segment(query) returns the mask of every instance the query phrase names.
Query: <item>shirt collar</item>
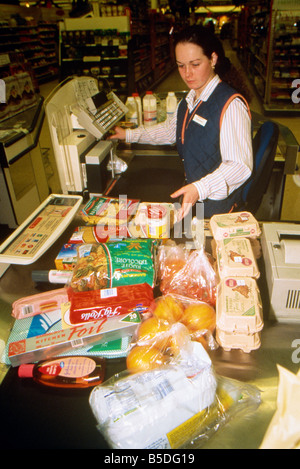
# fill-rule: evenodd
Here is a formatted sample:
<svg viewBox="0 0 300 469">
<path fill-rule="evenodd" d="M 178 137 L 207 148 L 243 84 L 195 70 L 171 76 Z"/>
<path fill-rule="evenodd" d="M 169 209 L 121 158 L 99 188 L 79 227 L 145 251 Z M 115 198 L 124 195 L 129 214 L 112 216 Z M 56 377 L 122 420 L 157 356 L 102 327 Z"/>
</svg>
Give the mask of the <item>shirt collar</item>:
<svg viewBox="0 0 300 469">
<path fill-rule="evenodd" d="M 199 97 L 199 98 L 196 99 L 196 93 L 194 89 L 190 90 L 186 97 L 187 104 L 190 112 L 196 105 L 197 105 L 199 101 L 207 101 L 209 97 L 212 93 L 220 81 L 221 81 L 219 76 L 215 75 L 209 82 L 202 91 Z"/>
</svg>

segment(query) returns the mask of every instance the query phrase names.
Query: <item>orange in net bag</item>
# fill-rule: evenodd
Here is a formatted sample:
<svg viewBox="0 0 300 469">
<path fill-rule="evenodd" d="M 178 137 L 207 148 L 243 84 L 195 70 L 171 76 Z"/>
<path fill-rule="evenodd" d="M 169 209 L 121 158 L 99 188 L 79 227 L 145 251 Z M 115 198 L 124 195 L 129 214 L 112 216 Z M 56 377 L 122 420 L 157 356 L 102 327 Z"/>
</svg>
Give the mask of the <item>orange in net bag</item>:
<svg viewBox="0 0 300 469">
<path fill-rule="evenodd" d="M 131 372 L 135 372 L 154 369 L 160 366 L 172 363 L 188 346 L 191 341 L 200 342 L 206 350 L 213 349 L 218 346 L 212 336 L 216 326 L 216 316 L 215 309 L 207 303 L 178 295 L 166 295 L 156 299 L 151 310 L 153 315 L 144 319 L 137 329 L 132 343 L 132 347 L 127 356 L 127 369 Z"/>
</svg>

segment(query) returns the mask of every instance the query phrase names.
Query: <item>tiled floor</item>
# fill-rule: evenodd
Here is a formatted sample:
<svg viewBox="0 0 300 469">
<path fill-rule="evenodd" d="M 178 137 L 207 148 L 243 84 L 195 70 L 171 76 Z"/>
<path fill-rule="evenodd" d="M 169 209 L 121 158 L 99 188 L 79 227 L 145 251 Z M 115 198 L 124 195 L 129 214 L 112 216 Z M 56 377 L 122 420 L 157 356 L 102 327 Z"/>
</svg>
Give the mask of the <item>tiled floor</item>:
<svg viewBox="0 0 300 469">
<path fill-rule="evenodd" d="M 300 175 L 299 178 L 299 186 L 297 185 L 298 179 L 290 175 L 286 176 L 285 187 L 282 206 L 281 219 L 287 221 L 300 221 Z M 45 123 L 43 127 L 40 139 L 40 145 L 45 151 L 46 158 L 49 165 L 49 184 L 53 193 L 60 190 L 52 147 L 49 134 L 47 122 L 45 118 Z M 235 52 L 230 47 L 226 47 L 226 54 L 238 69 L 244 76 L 253 92 L 253 98 L 250 104 L 250 109 L 263 115 L 263 109 L 260 101 L 251 83 L 248 79 L 239 61 Z M 177 91 L 186 90 L 186 87 L 178 73 L 177 68 L 170 73 L 168 77 L 157 86 L 154 91 L 158 92 Z M 296 138 L 300 143 L 300 132 L 299 117 L 274 117 L 272 119 L 289 128 Z M 41 86 L 41 94 L 45 99 L 57 84 L 57 80 Z"/>
</svg>

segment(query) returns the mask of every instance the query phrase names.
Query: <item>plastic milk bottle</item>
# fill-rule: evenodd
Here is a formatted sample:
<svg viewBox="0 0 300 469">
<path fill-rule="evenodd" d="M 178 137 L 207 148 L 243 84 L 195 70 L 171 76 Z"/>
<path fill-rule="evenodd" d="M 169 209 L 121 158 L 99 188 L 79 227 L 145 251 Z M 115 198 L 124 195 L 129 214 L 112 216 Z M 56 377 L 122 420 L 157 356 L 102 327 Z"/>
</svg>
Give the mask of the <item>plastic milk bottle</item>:
<svg viewBox="0 0 300 469">
<path fill-rule="evenodd" d="M 167 118 L 171 118 L 176 110 L 177 106 L 177 100 L 176 96 L 174 92 L 168 92 L 168 94 L 166 100 L 166 104 Z"/>
<path fill-rule="evenodd" d="M 154 96 L 152 91 L 147 91 L 146 94 L 143 99 L 144 124 L 146 126 L 151 126 L 156 124 L 157 122 L 157 106 L 156 97 Z"/>
<path fill-rule="evenodd" d="M 135 100 L 137 105 L 138 117 L 138 125 L 142 125 L 143 123 L 142 106 L 142 102 L 140 97 L 138 93 L 133 93 L 132 96 L 133 96 Z"/>
<path fill-rule="evenodd" d="M 126 122 L 130 122 L 130 123 L 134 124 L 135 127 L 138 126 L 138 111 L 137 104 L 134 97 L 133 96 L 129 96 L 131 97 L 128 97 L 125 104 L 128 109 L 128 111 L 126 114 L 125 118 Z"/>
</svg>

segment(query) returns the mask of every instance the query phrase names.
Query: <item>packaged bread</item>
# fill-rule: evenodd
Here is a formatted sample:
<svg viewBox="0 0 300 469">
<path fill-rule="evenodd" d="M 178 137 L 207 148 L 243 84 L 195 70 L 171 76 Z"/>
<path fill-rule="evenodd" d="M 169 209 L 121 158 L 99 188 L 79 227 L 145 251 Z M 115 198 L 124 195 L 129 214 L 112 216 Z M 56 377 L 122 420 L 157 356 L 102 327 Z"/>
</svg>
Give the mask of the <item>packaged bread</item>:
<svg viewBox="0 0 300 469">
<path fill-rule="evenodd" d="M 216 252 L 218 271 L 221 278 L 233 276 L 244 276 L 248 277 L 259 278 L 260 274 L 250 241 L 246 238 L 238 237 L 240 238 L 226 239 L 217 241 L 216 246 Z"/>
<path fill-rule="evenodd" d="M 260 332 L 263 327 L 262 303 L 257 283 L 254 278 L 240 277 L 230 277 L 221 280 L 218 286 L 218 291 L 216 309 L 216 322 L 217 328 L 225 332 L 232 333 L 243 333 L 248 335 Z"/>
<path fill-rule="evenodd" d="M 242 237 L 249 237 L 254 238 L 260 235 L 261 231 L 258 223 L 254 216 L 249 212 L 243 211 L 245 212 L 235 212 L 223 214 L 217 214 L 212 216 L 210 220 L 210 228 L 213 236 L 216 240 L 220 240 L 224 239 Z"/>
</svg>

